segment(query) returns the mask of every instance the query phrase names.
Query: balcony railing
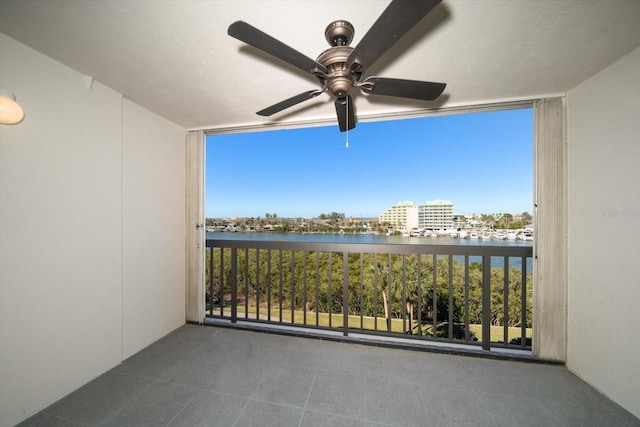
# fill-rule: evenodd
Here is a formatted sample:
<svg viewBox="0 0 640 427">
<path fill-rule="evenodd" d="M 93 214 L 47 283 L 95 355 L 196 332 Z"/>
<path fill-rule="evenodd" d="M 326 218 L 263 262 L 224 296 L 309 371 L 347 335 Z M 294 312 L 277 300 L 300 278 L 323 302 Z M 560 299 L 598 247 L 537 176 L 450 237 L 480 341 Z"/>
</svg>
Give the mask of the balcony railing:
<svg viewBox="0 0 640 427">
<path fill-rule="evenodd" d="M 341 331 L 346 336 L 353 332 L 481 346 L 484 351 L 496 347 L 530 350 L 532 334 L 532 248 L 528 246 L 480 246 L 403 244 L 324 243 L 236 240 L 206 240 L 206 317 L 229 319 L 234 324 L 238 320 Z"/>
</svg>

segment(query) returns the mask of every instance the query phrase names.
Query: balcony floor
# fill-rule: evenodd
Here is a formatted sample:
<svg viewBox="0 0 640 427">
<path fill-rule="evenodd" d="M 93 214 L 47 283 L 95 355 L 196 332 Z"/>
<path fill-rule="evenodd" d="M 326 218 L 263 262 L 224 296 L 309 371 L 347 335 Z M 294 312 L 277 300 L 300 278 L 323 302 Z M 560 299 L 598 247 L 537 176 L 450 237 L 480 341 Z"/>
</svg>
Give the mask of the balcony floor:
<svg viewBox="0 0 640 427">
<path fill-rule="evenodd" d="M 640 426 L 640 420 L 603 396 L 562 366 L 495 360 L 370 346 L 206 326 L 185 325 L 98 378 L 24 422 L 24 426 L 143 426 L 400 426 L 525 426 Z"/>
</svg>

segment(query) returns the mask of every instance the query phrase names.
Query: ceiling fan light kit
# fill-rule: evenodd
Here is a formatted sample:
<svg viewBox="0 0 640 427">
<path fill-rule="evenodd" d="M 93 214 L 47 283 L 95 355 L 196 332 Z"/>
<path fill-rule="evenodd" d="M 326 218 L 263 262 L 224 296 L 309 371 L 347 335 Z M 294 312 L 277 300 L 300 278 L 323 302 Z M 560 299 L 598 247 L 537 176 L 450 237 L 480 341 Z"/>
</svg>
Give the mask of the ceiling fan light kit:
<svg viewBox="0 0 640 427">
<path fill-rule="evenodd" d="M 441 2 L 441 0 L 393 0 L 365 35 L 356 47 L 349 47 L 355 33 L 353 25 L 345 20 L 338 20 L 331 23 L 325 28 L 325 38 L 331 47 L 320 54 L 315 61 L 285 44 L 243 21 L 238 21 L 231 24 L 228 30 L 229 35 L 290 64 L 316 77 L 321 89 L 307 91 L 284 100 L 257 112 L 260 116 L 270 116 L 291 107 L 327 92 L 334 98 L 339 127 L 341 132 L 355 128 L 356 122 L 351 94 L 352 88 L 358 88 L 369 94 L 432 101 L 438 98 L 445 89 L 446 84 L 423 81 L 409 80 L 371 76 L 361 80 L 367 69 L 379 59 L 385 52 Z"/>
</svg>

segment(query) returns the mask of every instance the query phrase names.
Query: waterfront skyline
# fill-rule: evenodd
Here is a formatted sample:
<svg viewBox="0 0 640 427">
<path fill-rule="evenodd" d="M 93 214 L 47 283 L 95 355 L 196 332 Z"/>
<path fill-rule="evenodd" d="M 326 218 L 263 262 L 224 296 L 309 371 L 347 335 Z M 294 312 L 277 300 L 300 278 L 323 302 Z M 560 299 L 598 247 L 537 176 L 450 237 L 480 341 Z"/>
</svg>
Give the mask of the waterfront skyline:
<svg viewBox="0 0 640 427">
<path fill-rule="evenodd" d="M 206 218 L 242 217 L 264 217 L 267 212 L 282 217 L 316 217 L 322 213 L 341 212 L 347 216 L 373 218 L 399 202 L 409 200 L 421 203 L 437 199 L 452 200 L 456 214 L 505 213 L 533 212 L 533 111 L 525 109 L 450 115 L 379 122 L 360 123 L 348 133 L 349 147 L 345 147 L 347 134 L 338 132 L 336 125 L 310 128 L 215 135 L 207 136 L 206 195 Z"/>
</svg>

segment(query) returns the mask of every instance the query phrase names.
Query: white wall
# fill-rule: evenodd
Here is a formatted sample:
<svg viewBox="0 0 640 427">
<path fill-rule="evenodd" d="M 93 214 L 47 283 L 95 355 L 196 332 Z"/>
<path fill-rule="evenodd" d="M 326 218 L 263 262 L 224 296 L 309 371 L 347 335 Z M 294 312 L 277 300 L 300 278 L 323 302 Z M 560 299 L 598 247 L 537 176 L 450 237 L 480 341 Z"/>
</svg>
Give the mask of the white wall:
<svg viewBox="0 0 640 427">
<path fill-rule="evenodd" d="M 185 323 L 186 315 L 185 304 L 185 184 L 186 178 L 185 163 L 185 130 L 169 122 L 160 120 L 155 115 L 126 100 L 124 104 L 123 175 L 123 304 L 123 353 L 125 358 L 134 354 L 168 332 Z"/>
<path fill-rule="evenodd" d="M 640 228 L 640 47 L 628 55 L 567 93 L 568 141 L 568 224 L 569 230 L 568 247 L 569 276 L 568 299 L 568 368 L 640 418 L 640 327 L 638 320 L 640 313 L 640 272 L 638 268 L 640 256 L 637 233 Z"/>
<path fill-rule="evenodd" d="M 84 76 L 0 33 L 0 87 L 13 91 L 27 114 L 23 122 L 13 126 L 0 125 L 0 426 L 10 426 L 32 415 L 184 323 L 184 129 L 146 111 L 96 81 L 90 88 Z"/>
</svg>

